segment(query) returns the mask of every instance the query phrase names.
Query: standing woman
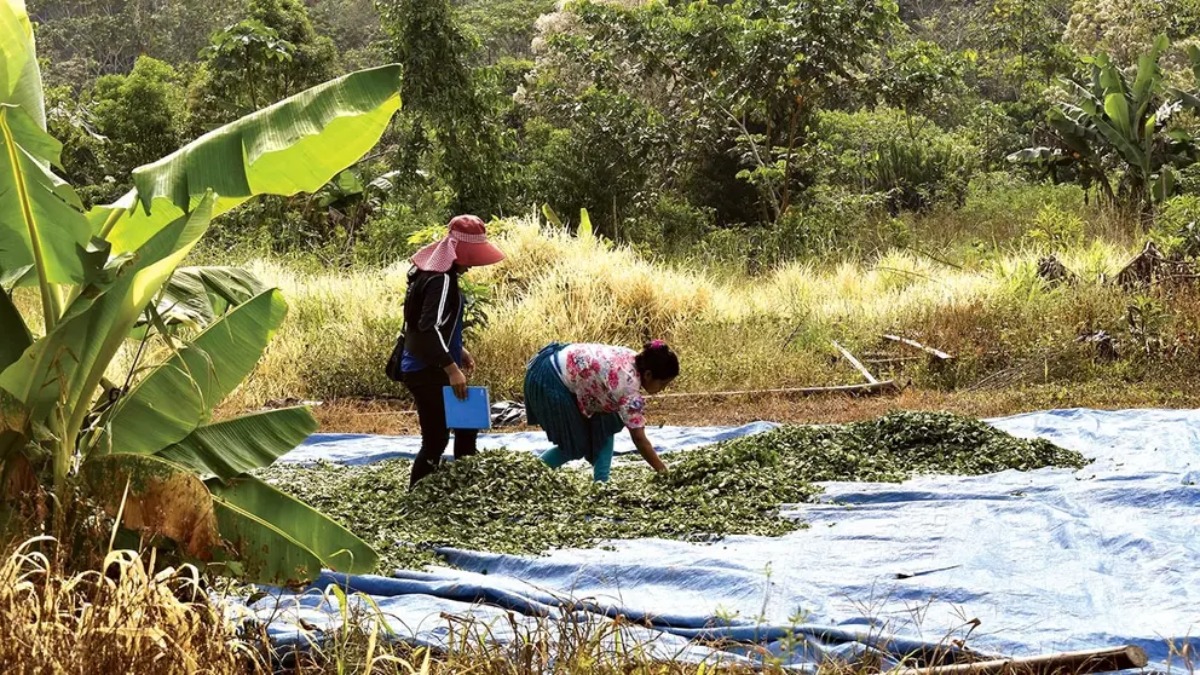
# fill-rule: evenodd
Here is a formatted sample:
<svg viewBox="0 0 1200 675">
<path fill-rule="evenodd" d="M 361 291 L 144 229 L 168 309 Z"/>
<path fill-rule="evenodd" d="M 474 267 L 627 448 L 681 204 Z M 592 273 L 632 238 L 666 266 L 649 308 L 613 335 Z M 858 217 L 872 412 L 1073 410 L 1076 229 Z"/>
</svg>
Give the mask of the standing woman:
<svg viewBox="0 0 1200 675">
<path fill-rule="evenodd" d="M 412 468 L 410 487 L 437 468 L 450 436 L 444 407 L 443 388 L 451 385 L 459 398 L 465 398 L 467 383 L 475 367 L 474 357 L 463 347 L 463 324 L 464 304 L 458 278 L 470 268 L 494 264 L 504 259 L 504 254 L 487 240 L 485 224 L 473 215 L 462 215 L 451 220 L 447 236 L 417 252 L 412 258 L 413 266 L 409 271 L 404 310 L 404 327 L 402 349 L 394 353 L 388 365 L 389 375 L 403 382 L 415 400 L 422 437 L 421 447 Z M 454 455 L 456 459 L 476 454 L 477 430 L 457 429 L 454 433 Z"/>
<path fill-rule="evenodd" d="M 679 375 L 679 359 L 663 341 L 657 340 L 647 343 L 640 353 L 622 347 L 596 344 L 549 344 L 528 363 L 524 386 L 528 423 L 541 426 L 554 446 L 540 457 L 549 466 L 556 468 L 574 459 L 585 459 L 592 464 L 594 480 L 604 482 L 609 478 L 616 434 L 625 427 L 644 460 L 660 473 L 668 471 L 645 434 L 644 399 L 642 391 L 652 395 L 660 393 Z"/>
</svg>

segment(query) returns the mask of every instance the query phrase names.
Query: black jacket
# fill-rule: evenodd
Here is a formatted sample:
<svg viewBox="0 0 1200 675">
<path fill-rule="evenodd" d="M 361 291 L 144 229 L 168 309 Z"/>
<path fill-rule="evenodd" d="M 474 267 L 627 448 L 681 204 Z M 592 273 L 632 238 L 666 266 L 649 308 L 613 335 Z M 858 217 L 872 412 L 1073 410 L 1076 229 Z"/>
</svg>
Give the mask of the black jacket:
<svg viewBox="0 0 1200 675">
<path fill-rule="evenodd" d="M 426 367 L 444 368 L 455 362 L 450 349 L 463 301 L 457 272 L 438 273 L 422 271 L 414 266 L 409 272 L 404 308 L 404 350 L 424 363 Z"/>
</svg>

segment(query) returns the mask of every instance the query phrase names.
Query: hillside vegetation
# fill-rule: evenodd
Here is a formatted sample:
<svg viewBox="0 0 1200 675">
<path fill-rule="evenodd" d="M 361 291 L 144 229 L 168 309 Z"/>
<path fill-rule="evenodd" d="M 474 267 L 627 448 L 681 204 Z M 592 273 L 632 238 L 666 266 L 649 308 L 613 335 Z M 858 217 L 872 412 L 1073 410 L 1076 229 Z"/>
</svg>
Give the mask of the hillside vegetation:
<svg viewBox="0 0 1200 675">
<path fill-rule="evenodd" d="M 283 288 L 292 312 L 259 370 L 228 406 L 239 409 L 287 398 L 387 397 L 398 394 L 379 367 L 398 329 L 407 254 L 435 237 L 452 214 L 472 211 L 491 220 L 510 261 L 471 275 L 472 335 L 484 380 L 505 396 L 518 393 L 524 360 L 550 339 L 639 343 L 651 336 L 673 341 L 685 357 L 685 392 L 857 382 L 859 376 L 831 353 L 830 339 L 870 358 L 879 373 L 940 391 L 1017 383 L 1134 383 L 1172 390 L 1198 360 L 1190 261 L 1200 252 L 1197 148 L 1200 3 L 1139 1 L 993 0 L 973 4 L 876 0 L 705 3 L 394 0 L 215 0 L 151 3 L 135 0 L 30 2 L 47 66 L 50 130 L 65 143 L 63 166 L 86 202 L 102 203 L 126 191 L 131 169 L 226 121 L 348 69 L 394 61 L 404 66 L 403 107 L 376 150 L 313 195 L 265 198 L 219 220 L 194 261 L 249 266 L 265 283 Z M 1130 285 L 1113 279 L 1148 240 L 1172 263 Z M 879 336 L 896 333 L 954 354 L 948 364 L 928 363 Z M 1070 284 L 1037 274 L 1050 255 L 1075 276 Z M 598 239 L 573 237 L 586 207 Z"/>
</svg>

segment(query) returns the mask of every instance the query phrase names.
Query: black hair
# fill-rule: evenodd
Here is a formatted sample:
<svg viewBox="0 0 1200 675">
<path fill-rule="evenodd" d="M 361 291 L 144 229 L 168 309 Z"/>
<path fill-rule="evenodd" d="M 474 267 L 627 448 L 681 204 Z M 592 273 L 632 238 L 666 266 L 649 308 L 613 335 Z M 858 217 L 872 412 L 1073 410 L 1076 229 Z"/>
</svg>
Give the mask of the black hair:
<svg viewBox="0 0 1200 675">
<path fill-rule="evenodd" d="M 649 372 L 656 380 L 671 380 L 677 377 L 680 372 L 679 359 L 666 343 L 659 341 L 653 341 L 645 344 L 643 350 L 635 359 L 635 365 L 639 374 Z"/>
</svg>

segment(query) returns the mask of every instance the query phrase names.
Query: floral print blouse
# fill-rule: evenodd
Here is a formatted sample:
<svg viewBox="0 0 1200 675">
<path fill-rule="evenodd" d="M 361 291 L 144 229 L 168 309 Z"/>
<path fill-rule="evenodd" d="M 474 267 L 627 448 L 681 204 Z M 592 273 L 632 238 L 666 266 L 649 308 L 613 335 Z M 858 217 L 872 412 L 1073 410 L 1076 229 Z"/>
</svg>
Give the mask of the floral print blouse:
<svg viewBox="0 0 1200 675">
<path fill-rule="evenodd" d="M 641 380 L 635 364 L 636 352 L 627 348 L 597 344 L 572 344 L 560 352 L 564 384 L 575 394 L 580 411 L 587 417 L 603 413 L 617 413 L 628 429 L 644 428 L 646 424 L 644 414 L 645 400 L 641 393 Z"/>
</svg>

